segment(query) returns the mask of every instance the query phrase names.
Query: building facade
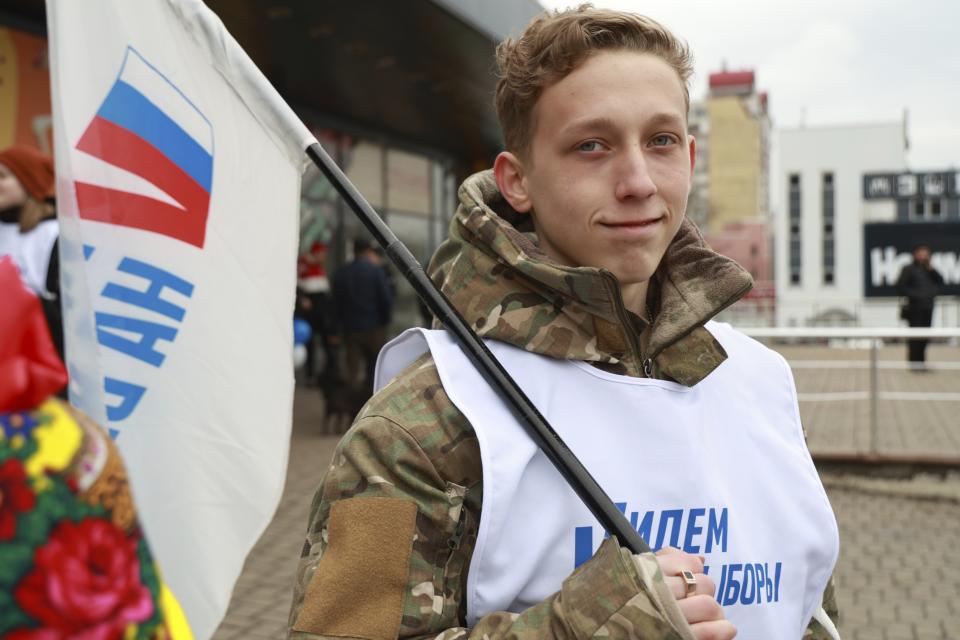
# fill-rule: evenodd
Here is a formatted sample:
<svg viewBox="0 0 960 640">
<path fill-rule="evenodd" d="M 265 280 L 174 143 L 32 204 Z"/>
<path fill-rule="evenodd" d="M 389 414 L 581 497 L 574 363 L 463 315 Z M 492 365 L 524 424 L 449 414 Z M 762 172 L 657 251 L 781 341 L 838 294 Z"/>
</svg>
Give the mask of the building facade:
<svg viewBox="0 0 960 640">
<path fill-rule="evenodd" d="M 775 185 L 783 205 L 777 208 L 775 222 L 776 325 L 781 326 L 846 326 L 891 327 L 900 325 L 895 285 L 899 270 L 908 260 L 912 245 L 944 236 L 942 252 L 935 247 L 936 262 L 947 278 L 960 284 L 956 253 L 947 249 L 952 244 L 960 252 L 960 223 L 951 223 L 955 179 L 950 172 L 915 173 L 907 170 L 905 121 L 879 124 L 815 127 L 779 131 L 780 167 Z M 957 326 L 957 305 L 955 299 L 943 297 L 934 319 L 935 325 Z M 923 191 L 923 180 L 929 175 L 930 195 Z M 904 192 L 895 191 L 902 181 Z M 897 241 L 891 245 L 891 232 Z"/>
<path fill-rule="evenodd" d="M 724 312 L 722 319 L 738 326 L 770 326 L 774 323 L 775 293 L 773 278 L 773 266 L 772 245 L 769 226 L 766 220 L 755 219 L 746 221 L 729 223 L 722 231 L 714 233 L 705 233 L 704 238 L 710 247 L 719 253 L 734 260 L 743 268 L 749 272 L 754 281 L 754 286 L 746 296 Z"/>
<path fill-rule="evenodd" d="M 755 78 L 753 71 L 721 72 L 710 74 L 708 95 L 703 101 L 692 103 L 689 116 L 690 133 L 697 138 L 697 157 L 687 215 L 703 230 L 706 241 L 717 251 L 737 261 L 753 275 L 755 283 L 752 293 L 724 313 L 724 319 L 742 325 L 768 325 L 773 323 L 774 295 L 771 226 L 769 215 L 769 174 L 770 122 L 767 112 L 767 95 L 756 91 Z"/>
<path fill-rule="evenodd" d="M 709 157 L 708 161 L 709 193 L 708 229 L 712 232 L 720 232 L 729 224 L 757 218 L 766 219 L 769 212 L 769 154 L 770 122 L 767 112 L 767 94 L 756 92 L 754 71 L 721 72 L 709 75 L 709 93 L 706 100 L 709 125 Z"/>
</svg>

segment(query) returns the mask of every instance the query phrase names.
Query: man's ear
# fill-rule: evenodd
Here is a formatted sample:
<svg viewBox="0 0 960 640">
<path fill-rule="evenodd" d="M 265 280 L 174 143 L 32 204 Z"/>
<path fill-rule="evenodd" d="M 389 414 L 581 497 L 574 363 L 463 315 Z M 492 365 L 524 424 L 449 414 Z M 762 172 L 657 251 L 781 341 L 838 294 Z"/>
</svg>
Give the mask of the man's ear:
<svg viewBox="0 0 960 640">
<path fill-rule="evenodd" d="M 494 175 L 500 192 L 513 209 L 521 213 L 528 213 L 533 206 L 528 193 L 525 171 L 522 161 L 511 152 L 505 151 L 497 155 L 494 164 Z"/>
<path fill-rule="evenodd" d="M 695 137 L 692 135 L 688 135 L 688 140 L 690 159 L 690 174 L 692 179 L 692 175 L 693 177 L 696 161 L 696 150 L 697 150 Z"/>
</svg>

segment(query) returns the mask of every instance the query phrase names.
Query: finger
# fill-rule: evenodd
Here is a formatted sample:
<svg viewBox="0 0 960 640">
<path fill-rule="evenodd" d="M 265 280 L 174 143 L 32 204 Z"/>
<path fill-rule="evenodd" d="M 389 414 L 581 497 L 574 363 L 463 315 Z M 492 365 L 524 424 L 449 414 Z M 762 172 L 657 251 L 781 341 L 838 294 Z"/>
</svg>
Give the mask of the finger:
<svg viewBox="0 0 960 640">
<path fill-rule="evenodd" d="M 716 586 L 713 580 L 706 574 L 699 573 L 694 575 L 696 583 L 696 589 L 693 595 L 701 595 L 714 596 L 716 591 Z M 663 579 L 676 599 L 681 599 L 687 597 L 687 588 L 685 580 L 678 575 L 676 576 L 668 576 Z"/>
<path fill-rule="evenodd" d="M 737 630 L 733 624 L 727 620 L 722 620 L 718 621 L 710 621 L 691 625 L 694 637 L 698 640 L 730 640 L 737 636 Z"/>
<path fill-rule="evenodd" d="M 680 549 L 675 547 L 670 546 L 666 546 L 657 551 L 655 555 L 660 556 L 664 555 L 679 554 L 684 553 Z"/>
<path fill-rule="evenodd" d="M 705 595 L 695 595 L 678 600 L 677 603 L 680 609 L 688 623 L 692 624 L 717 620 L 723 620 L 725 617 L 722 608 L 713 597 Z"/>
<path fill-rule="evenodd" d="M 695 575 L 697 582 L 697 589 L 696 593 L 700 595 L 706 595 L 712 597 L 714 597 L 716 593 L 716 584 L 709 575 L 703 574 L 697 574 Z"/>
<path fill-rule="evenodd" d="M 686 570 L 690 571 L 695 574 L 703 573 L 704 569 L 704 564 L 701 557 L 686 553 L 679 550 L 674 549 L 661 555 L 657 555 L 657 560 L 665 577 L 679 575 L 681 571 Z"/>
</svg>

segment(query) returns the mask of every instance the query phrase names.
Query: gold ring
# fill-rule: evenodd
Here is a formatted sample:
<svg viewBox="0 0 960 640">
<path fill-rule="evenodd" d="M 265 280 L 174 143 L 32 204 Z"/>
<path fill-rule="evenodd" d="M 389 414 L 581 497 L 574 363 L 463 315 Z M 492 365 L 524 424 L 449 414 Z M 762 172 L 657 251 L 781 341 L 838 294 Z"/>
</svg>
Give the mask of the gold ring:
<svg viewBox="0 0 960 640">
<path fill-rule="evenodd" d="M 696 593 L 697 582 L 694 574 L 688 570 L 682 570 L 680 574 L 681 579 L 684 581 L 686 590 L 685 597 L 688 597 Z"/>
</svg>

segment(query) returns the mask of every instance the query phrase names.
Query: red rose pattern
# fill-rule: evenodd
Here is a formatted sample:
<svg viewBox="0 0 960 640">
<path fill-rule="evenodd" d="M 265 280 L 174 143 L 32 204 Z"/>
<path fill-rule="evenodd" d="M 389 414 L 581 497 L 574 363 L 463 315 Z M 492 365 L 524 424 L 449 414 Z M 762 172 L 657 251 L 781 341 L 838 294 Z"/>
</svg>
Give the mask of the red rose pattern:
<svg viewBox="0 0 960 640">
<path fill-rule="evenodd" d="M 126 626 L 147 620 L 153 615 L 154 607 L 149 590 L 141 583 L 137 543 L 109 520 L 90 517 L 78 523 L 63 521 L 56 526 L 45 545 L 36 551 L 33 570 L 22 579 L 14 590 L 14 598 L 24 612 L 42 623 L 39 629 L 19 630 L 24 639 L 44 640 L 63 637 L 79 640 L 122 640 Z"/>
<path fill-rule="evenodd" d="M 58 631 L 49 629 L 18 629 L 3 636 L 3 640 L 66 640 L 66 637 Z"/>
<path fill-rule="evenodd" d="M 10 458 L 0 465 L 0 542 L 13 539 L 16 533 L 16 515 L 21 512 L 28 511 L 34 508 L 35 502 L 35 495 L 28 483 L 26 473 L 21 461 L 16 458 Z"/>
</svg>

